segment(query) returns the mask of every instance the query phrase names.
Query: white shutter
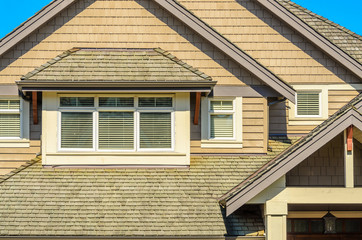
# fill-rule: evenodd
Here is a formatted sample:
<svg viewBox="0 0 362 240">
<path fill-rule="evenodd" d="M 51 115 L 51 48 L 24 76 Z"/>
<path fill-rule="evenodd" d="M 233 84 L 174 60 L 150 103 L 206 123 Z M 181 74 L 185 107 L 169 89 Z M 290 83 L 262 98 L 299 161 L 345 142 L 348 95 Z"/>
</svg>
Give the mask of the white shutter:
<svg viewBox="0 0 362 240">
<path fill-rule="evenodd" d="M 223 115 L 220 114 L 216 115 L 210 115 L 210 138 L 232 138 L 233 136 L 233 115 L 225 114 Z"/>
<path fill-rule="evenodd" d="M 61 112 L 61 148 L 93 148 L 93 113 L 89 112 Z"/>
<path fill-rule="evenodd" d="M 99 149 L 134 149 L 134 112 L 99 112 Z"/>
<path fill-rule="evenodd" d="M 298 92 L 297 95 L 297 115 L 302 116 L 316 116 L 320 115 L 320 104 L 319 106 L 320 100 L 320 93 L 316 92 Z"/>
<path fill-rule="evenodd" d="M 16 113 L 18 114 L 0 114 L 0 137 L 20 137 L 20 113 Z"/>
<path fill-rule="evenodd" d="M 171 139 L 171 113 L 140 113 L 140 127 L 139 125 L 140 133 L 140 148 L 172 148 Z"/>
</svg>

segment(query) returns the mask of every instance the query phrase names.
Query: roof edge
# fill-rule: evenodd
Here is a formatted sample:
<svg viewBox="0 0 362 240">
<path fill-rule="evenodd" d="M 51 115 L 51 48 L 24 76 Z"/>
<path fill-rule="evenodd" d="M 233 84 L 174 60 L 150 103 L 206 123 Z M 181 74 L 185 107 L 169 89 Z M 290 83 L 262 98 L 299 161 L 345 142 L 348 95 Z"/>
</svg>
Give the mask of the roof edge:
<svg viewBox="0 0 362 240">
<path fill-rule="evenodd" d="M 263 6 L 288 25 L 303 36 L 305 37 L 321 49 L 331 57 L 338 62 L 344 66 L 352 72 L 357 76 L 362 79 L 362 64 L 348 54 L 314 29 L 293 13 L 276 1 L 274 0 L 254 0 Z"/>
<path fill-rule="evenodd" d="M 174 0 L 152 0 L 164 9 L 169 12 L 183 23 L 189 27 L 229 57 L 238 63 L 253 74 L 255 76 L 292 102 L 295 103 L 295 90 L 291 86 L 253 58 L 247 54 L 234 44 L 206 23 L 200 19 L 178 2 Z"/>
<path fill-rule="evenodd" d="M 238 208 L 269 186 L 275 181 L 305 159 L 315 152 L 327 142 L 328 142 L 349 126 L 352 125 L 362 130 L 362 94 L 360 94 L 321 124 L 311 131 L 308 135 L 301 139 L 278 155 L 273 159 L 263 166 L 248 178 L 225 194 L 219 198 L 219 202 L 227 207 L 227 215 L 229 215 Z"/>
<path fill-rule="evenodd" d="M 34 31 L 51 19 L 57 14 L 69 6 L 77 0 L 55 0 L 50 3 L 44 7 L 34 15 L 12 31 L 0 40 L 0 56 L 2 55 Z"/>
</svg>

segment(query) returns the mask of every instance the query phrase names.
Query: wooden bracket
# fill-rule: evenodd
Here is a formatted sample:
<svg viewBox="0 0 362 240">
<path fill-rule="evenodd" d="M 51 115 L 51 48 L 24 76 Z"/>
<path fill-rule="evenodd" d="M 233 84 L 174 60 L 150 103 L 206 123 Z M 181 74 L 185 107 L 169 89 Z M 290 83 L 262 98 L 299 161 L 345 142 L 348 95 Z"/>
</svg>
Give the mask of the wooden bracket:
<svg viewBox="0 0 362 240">
<path fill-rule="evenodd" d="M 201 92 L 197 92 L 196 95 L 195 109 L 194 116 L 194 122 L 193 120 L 194 125 L 198 125 L 199 121 L 200 110 L 201 96 Z"/>
<path fill-rule="evenodd" d="M 349 151 L 349 152 L 353 150 L 353 126 L 351 126 L 347 128 L 347 151 Z"/>
<path fill-rule="evenodd" d="M 38 111 L 37 96 L 37 92 L 32 92 L 32 106 L 33 120 L 33 124 L 38 124 Z"/>
</svg>

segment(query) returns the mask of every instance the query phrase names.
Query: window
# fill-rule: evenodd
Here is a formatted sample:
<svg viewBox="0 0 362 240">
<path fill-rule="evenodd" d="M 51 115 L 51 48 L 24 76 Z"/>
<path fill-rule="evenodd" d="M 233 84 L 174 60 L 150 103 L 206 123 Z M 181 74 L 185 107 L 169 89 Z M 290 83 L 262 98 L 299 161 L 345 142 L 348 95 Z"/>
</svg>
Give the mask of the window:
<svg viewBox="0 0 362 240">
<path fill-rule="evenodd" d="M 65 96 L 60 98 L 59 108 L 60 112 L 60 150 L 109 151 L 142 151 L 167 150 L 169 151 L 173 149 L 173 97 L 150 97 L 146 96 L 118 97 L 99 96 L 85 97 L 69 97 Z"/>
<path fill-rule="evenodd" d="M 20 139 L 21 137 L 21 103 L 20 99 L 0 99 L 0 139 Z"/>
<path fill-rule="evenodd" d="M 297 92 L 296 99 L 296 116 L 299 117 L 320 117 L 321 115 L 321 109 L 320 105 L 321 99 L 321 92 L 307 91 L 299 91 L 301 92 Z"/>
<path fill-rule="evenodd" d="M 203 97 L 201 101 L 201 148 L 218 148 L 222 149 L 233 148 L 242 148 L 242 97 L 217 97 L 211 98 Z"/>
<path fill-rule="evenodd" d="M 233 100 L 210 100 L 209 105 L 209 139 L 234 139 L 234 106 Z"/>
</svg>

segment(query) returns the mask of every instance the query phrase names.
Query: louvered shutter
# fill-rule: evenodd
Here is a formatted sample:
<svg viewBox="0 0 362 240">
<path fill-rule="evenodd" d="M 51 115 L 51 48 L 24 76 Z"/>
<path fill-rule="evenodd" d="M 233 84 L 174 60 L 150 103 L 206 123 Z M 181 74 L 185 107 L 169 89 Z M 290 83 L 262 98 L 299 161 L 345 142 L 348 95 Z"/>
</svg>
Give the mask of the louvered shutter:
<svg viewBox="0 0 362 240">
<path fill-rule="evenodd" d="M 319 106 L 320 98 L 320 93 L 316 92 L 298 92 L 297 95 L 297 115 L 302 116 L 318 116 L 320 113 L 320 104 Z"/>
<path fill-rule="evenodd" d="M 172 148 L 171 139 L 171 113 L 140 113 L 140 127 L 139 125 L 140 131 L 140 148 Z"/>
<path fill-rule="evenodd" d="M 20 137 L 20 115 L 19 113 L 17 114 L 0 114 L 0 137 Z"/>
<path fill-rule="evenodd" d="M 226 115 L 217 114 L 219 115 L 210 115 L 210 137 L 213 138 L 232 138 L 233 136 L 233 115 L 229 115 L 225 114 Z"/>
<path fill-rule="evenodd" d="M 99 149 L 134 149 L 134 112 L 99 112 Z"/>
<path fill-rule="evenodd" d="M 93 114 L 88 112 L 61 112 L 61 148 L 93 148 Z"/>
</svg>

